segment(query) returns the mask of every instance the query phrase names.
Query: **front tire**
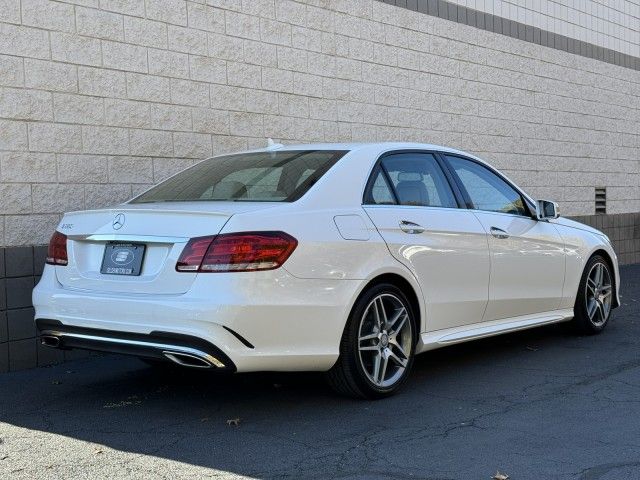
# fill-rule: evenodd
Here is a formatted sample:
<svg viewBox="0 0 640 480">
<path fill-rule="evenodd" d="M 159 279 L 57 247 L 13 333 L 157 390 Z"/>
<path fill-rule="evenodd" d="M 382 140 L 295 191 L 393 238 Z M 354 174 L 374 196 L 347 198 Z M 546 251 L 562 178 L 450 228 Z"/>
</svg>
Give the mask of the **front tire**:
<svg viewBox="0 0 640 480">
<path fill-rule="evenodd" d="M 615 287 L 613 273 L 607 261 L 601 255 L 594 255 L 587 263 L 581 279 L 574 309 L 575 316 L 571 323 L 578 333 L 590 335 L 599 333 L 605 328 L 609 321 L 612 309 Z"/>
<path fill-rule="evenodd" d="M 337 362 L 327 374 L 328 382 L 337 392 L 351 397 L 375 399 L 386 397 L 396 393 L 406 381 L 413 364 L 417 336 L 416 321 L 412 307 L 405 294 L 394 285 L 385 283 L 373 286 L 360 297 L 353 308 L 344 331 L 340 346 L 340 356 Z"/>
</svg>

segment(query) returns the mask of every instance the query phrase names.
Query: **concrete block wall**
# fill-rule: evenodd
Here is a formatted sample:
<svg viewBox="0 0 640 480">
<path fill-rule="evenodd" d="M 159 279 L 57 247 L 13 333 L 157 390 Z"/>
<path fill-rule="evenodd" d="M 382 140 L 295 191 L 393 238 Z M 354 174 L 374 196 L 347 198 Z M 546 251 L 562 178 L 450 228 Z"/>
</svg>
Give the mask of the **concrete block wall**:
<svg viewBox="0 0 640 480">
<path fill-rule="evenodd" d="M 495 15 L 568 37 L 634 56 L 640 56 L 640 4 L 635 0 L 618 0 L 612 1 L 584 0 L 573 1 L 561 0 L 540 0 L 524 2 L 517 0 L 446 0 L 450 3 Z M 411 3 L 405 0 L 405 4 Z"/>
<path fill-rule="evenodd" d="M 0 246 L 35 245 L 45 243 L 63 211 L 99 207 L 123 201 L 170 174 L 210 154 L 264 145 L 267 136 L 284 142 L 406 140 L 440 143 L 475 152 L 493 162 L 533 195 L 558 200 L 566 215 L 594 214 L 594 187 L 607 187 L 608 213 L 640 212 L 640 75 L 637 71 L 373 0 L 2 0 L 0 18 Z M 406 3 L 431 5 L 433 0 Z"/>
</svg>

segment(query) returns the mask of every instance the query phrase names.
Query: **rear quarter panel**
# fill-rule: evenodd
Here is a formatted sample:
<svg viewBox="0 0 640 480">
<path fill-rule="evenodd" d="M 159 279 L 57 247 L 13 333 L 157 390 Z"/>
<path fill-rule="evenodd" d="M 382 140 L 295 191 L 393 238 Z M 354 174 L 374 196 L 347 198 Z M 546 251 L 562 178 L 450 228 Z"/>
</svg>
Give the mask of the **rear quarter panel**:
<svg viewBox="0 0 640 480">
<path fill-rule="evenodd" d="M 356 293 L 349 308 L 369 282 L 377 276 L 387 273 L 399 274 L 412 285 L 419 300 L 421 318 L 424 319 L 424 301 L 419 285 L 411 272 L 391 255 L 385 242 L 362 207 L 362 195 L 371 171 L 382 150 L 379 146 L 368 146 L 350 152 L 327 172 L 309 192 L 296 202 L 289 203 L 261 212 L 250 212 L 237 214 L 231 217 L 221 233 L 258 230 L 281 230 L 293 236 L 298 240 L 297 248 L 283 266 L 290 274 L 298 278 L 342 281 L 347 280 L 360 280 L 360 287 Z"/>
</svg>

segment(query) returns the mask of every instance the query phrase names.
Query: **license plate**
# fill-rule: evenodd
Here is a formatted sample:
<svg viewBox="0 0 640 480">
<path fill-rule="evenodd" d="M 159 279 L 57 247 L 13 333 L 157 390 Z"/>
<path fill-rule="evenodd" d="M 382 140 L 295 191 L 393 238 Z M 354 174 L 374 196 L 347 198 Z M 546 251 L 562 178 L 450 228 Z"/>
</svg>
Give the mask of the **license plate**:
<svg viewBox="0 0 640 480">
<path fill-rule="evenodd" d="M 101 269 L 101 274 L 140 276 L 141 272 L 141 268 L 146 246 L 142 244 L 122 243 L 108 243 L 105 248 Z"/>
</svg>

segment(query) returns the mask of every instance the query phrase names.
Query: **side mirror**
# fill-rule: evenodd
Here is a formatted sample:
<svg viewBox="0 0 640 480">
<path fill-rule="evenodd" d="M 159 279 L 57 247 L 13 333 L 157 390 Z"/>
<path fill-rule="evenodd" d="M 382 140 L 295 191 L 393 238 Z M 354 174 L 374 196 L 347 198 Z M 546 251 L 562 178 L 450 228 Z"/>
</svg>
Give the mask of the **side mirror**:
<svg viewBox="0 0 640 480">
<path fill-rule="evenodd" d="M 537 200 L 537 208 L 536 215 L 539 220 L 544 220 L 555 219 L 559 217 L 559 208 L 557 203 L 551 201 L 543 200 Z"/>
</svg>

